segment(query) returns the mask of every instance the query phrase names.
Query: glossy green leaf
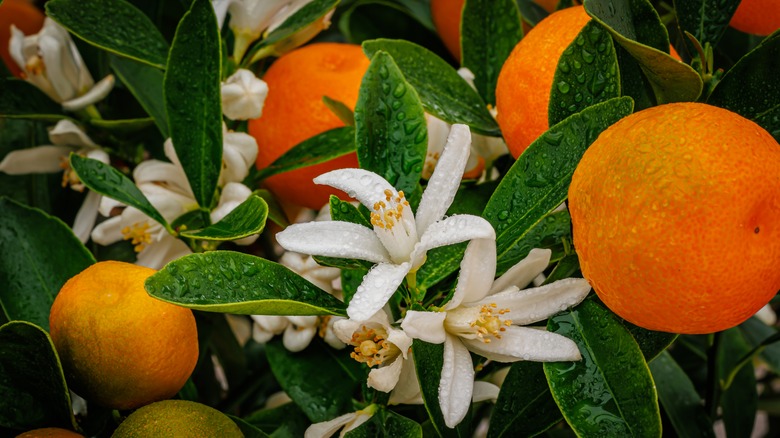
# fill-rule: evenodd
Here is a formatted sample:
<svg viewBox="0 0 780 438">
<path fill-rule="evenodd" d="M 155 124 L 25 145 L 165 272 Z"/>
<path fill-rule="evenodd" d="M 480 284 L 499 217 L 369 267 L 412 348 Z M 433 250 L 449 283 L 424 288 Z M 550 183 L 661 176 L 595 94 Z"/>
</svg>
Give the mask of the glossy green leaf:
<svg viewBox="0 0 780 438">
<path fill-rule="evenodd" d="M 512 50 L 523 36 L 520 12 L 514 0 L 467 0 L 463 7 L 461 26 L 460 30 L 461 40 L 462 66 L 468 68 L 475 76 L 474 83 L 480 95 L 485 102 L 496 106 L 495 90 L 500 70 Z"/>
<path fill-rule="evenodd" d="M 416 289 L 419 295 L 412 298 L 418 300 L 422 300 L 428 289 L 435 285 L 457 271 L 460 266 L 468 242 L 462 242 L 457 244 L 440 247 L 429 250 L 426 255 L 426 261 L 417 272 L 416 277 L 417 284 Z"/>
<path fill-rule="evenodd" d="M 678 334 L 648 330 L 621 319 L 623 324 L 638 344 L 647 362 L 649 362 L 655 358 L 669 347 L 677 338 Z"/>
<path fill-rule="evenodd" d="M 523 258 L 531 248 L 527 241 L 530 230 L 566 199 L 572 174 L 584 152 L 600 133 L 615 122 L 631 113 L 633 105 L 630 98 L 623 97 L 594 105 L 554 126 L 532 143 L 512 166 L 488 202 L 483 215 L 496 229 L 497 237 L 498 272 L 503 272 Z"/>
<path fill-rule="evenodd" d="M 121 202 L 137 209 L 169 230 L 171 230 L 170 226 L 164 218 L 131 180 L 119 171 L 111 166 L 94 159 L 87 158 L 76 154 L 70 154 L 70 165 L 84 185 L 90 189 L 103 195 Z"/>
<path fill-rule="evenodd" d="M 215 251 L 185 256 L 169 263 L 147 280 L 145 286 L 148 293 L 158 299 L 193 309 L 216 312 L 253 315 L 263 314 L 268 315 L 345 315 L 344 304 L 327 292 L 323 291 L 284 266 L 252 255 L 227 251 Z"/>
<path fill-rule="evenodd" d="M 418 93 L 425 111 L 451 124 L 460 123 L 468 125 L 474 132 L 490 135 L 498 135 L 500 131 L 496 122 L 475 90 L 446 62 L 425 48 L 406 41 L 382 39 L 364 41 L 362 46 L 365 53 L 370 57 L 381 50 L 389 53 L 406 79 Z"/>
<path fill-rule="evenodd" d="M 27 322 L 13 321 L 0 327 L 0 402 L 0 427 L 15 429 L 20 432 L 43 427 L 59 427 L 73 430 L 77 426 L 71 410 L 71 403 L 62 368 L 53 344 L 47 332 L 36 325 Z"/>
<path fill-rule="evenodd" d="M 764 40 L 753 50 L 739 60 L 723 77 L 709 97 L 707 103 L 733 111 L 745 117 L 754 121 L 768 131 L 776 140 L 780 142 L 780 77 L 778 73 L 780 69 L 780 32 L 776 32 Z"/>
<path fill-rule="evenodd" d="M 579 259 L 576 253 L 572 253 L 563 256 L 557 263 L 545 280 L 543 284 L 548 284 L 566 278 L 572 277 L 580 271 Z"/>
<path fill-rule="evenodd" d="M 321 343 L 317 342 L 313 343 L 304 351 L 296 353 L 289 352 L 283 345 L 281 339 L 276 339 L 266 344 L 266 353 L 272 372 L 283 389 L 312 422 L 320 422 L 332 419 L 342 414 L 353 411 L 351 406 L 352 392 L 361 382 L 352 381 L 349 375 L 333 360 L 330 350 Z"/>
<path fill-rule="evenodd" d="M 543 432 L 561 420 L 562 415 L 553 398 L 541 363 L 520 361 L 512 364 L 510 369 L 503 383 L 490 420 L 490 427 L 488 431 L 488 438 L 511 437 L 527 437 L 534 436 Z"/>
<path fill-rule="evenodd" d="M 243 434 L 245 438 L 269 438 L 270 436 L 261 430 L 251 424 L 240 418 L 228 415 L 233 422 L 237 425 Z"/>
<path fill-rule="evenodd" d="M 211 207 L 222 165 L 222 118 L 220 81 L 221 77 L 221 48 L 219 31 L 211 2 L 207 0 L 195 0 L 180 22 L 171 48 L 164 80 L 164 94 L 171 138 L 178 157 L 186 174 L 196 200 L 200 206 L 207 209 Z"/>
<path fill-rule="evenodd" d="M 303 435 L 310 422 L 304 413 L 295 403 L 291 402 L 274 408 L 256 411 L 244 417 L 243 420 L 267 433 L 272 434 L 275 438 L 286 437 L 299 437 Z"/>
<path fill-rule="evenodd" d="M 674 9 L 676 13 L 677 23 L 681 31 L 691 33 L 703 46 L 708 43 L 715 47 L 726 30 L 733 14 L 740 2 L 739 0 L 674 0 Z M 693 53 L 693 45 L 685 39 Z"/>
<path fill-rule="evenodd" d="M 754 347 L 758 346 L 771 337 L 777 335 L 778 331 L 774 327 L 770 327 L 756 317 L 752 317 L 739 326 L 746 340 Z M 766 363 L 773 372 L 780 373 L 780 342 L 776 342 L 766 346 L 760 354 L 760 358 Z"/>
<path fill-rule="evenodd" d="M 592 105 L 620 96 L 620 81 L 617 58 L 611 36 L 598 22 L 591 20 L 564 51 L 559 60 L 554 76 L 548 110 L 549 127 L 559 123 L 567 117 Z"/>
<path fill-rule="evenodd" d="M 572 362 L 544 363 L 544 368 L 552 393 L 566 420 L 579 436 L 661 437 L 661 421 L 656 390 L 650 372 L 640 349 L 630 334 L 612 313 L 592 300 L 586 300 L 574 309 L 551 318 L 548 322 L 548 330 L 570 338 L 578 344 L 582 357 L 582 361 Z"/>
<path fill-rule="evenodd" d="M 355 151 L 355 131 L 353 127 L 346 126 L 329 130 L 307 139 L 290 149 L 265 168 L 258 172 L 257 179 L 264 179 L 277 174 L 321 163 Z"/>
<path fill-rule="evenodd" d="M 297 44 L 291 44 L 292 40 L 299 38 L 304 34 L 307 34 L 306 28 L 317 21 L 322 19 L 338 4 L 339 0 L 314 0 L 309 2 L 288 18 L 280 25 L 267 35 L 258 46 L 259 49 L 275 45 L 274 52 L 276 55 L 280 55 L 296 47 L 312 38 L 315 35 L 309 35 L 302 41 Z"/>
<path fill-rule="evenodd" d="M 654 360 L 649 365 L 658 393 L 659 400 L 675 431 L 675 435 L 681 438 L 715 437 L 711 421 L 704 409 L 703 401 L 701 399 L 689 377 L 668 352 L 663 352 Z"/>
<path fill-rule="evenodd" d="M 420 179 L 427 149 L 427 130 L 424 112 L 416 91 L 407 82 L 391 56 L 385 52 L 380 51 L 374 54 L 362 81 L 355 110 L 355 128 L 358 160 L 361 168 L 372 171 L 382 176 L 398 190 L 407 193 L 413 192 Z"/>
<path fill-rule="evenodd" d="M 37 209 L 30 208 L 6 198 L 0 198 L 0 253 L 5 254 L 0 260 L 0 306 L 7 320 L 22 320 L 31 322 L 48 330 L 50 308 L 62 285 L 68 280 L 95 262 L 93 256 L 73 234 L 69 227 L 60 220 Z"/>
<path fill-rule="evenodd" d="M 330 111 L 339 118 L 340 121 L 346 126 L 354 127 L 354 113 L 350 107 L 340 101 L 331 98 L 327 96 L 322 97 L 323 102 Z"/>
<path fill-rule="evenodd" d="M 695 101 L 702 92 L 703 83 L 698 73 L 686 64 L 677 61 L 669 55 L 669 41 L 667 32 L 655 10 L 649 0 L 628 0 L 624 1 L 602 0 L 589 0 L 585 5 L 586 10 L 596 21 L 605 26 L 619 44 L 637 60 L 654 91 L 658 104 L 676 102 Z"/>
<path fill-rule="evenodd" d="M 32 119 L 55 122 L 60 119 L 67 118 L 61 106 L 55 102 L 39 89 L 30 83 L 19 79 L 10 79 L 0 78 L 0 117 Z"/>
<path fill-rule="evenodd" d="M 403 437 L 414 438 L 423 438 L 423 431 L 421 425 L 414 421 L 389 410 L 381 409 L 377 408 L 378 411 L 367 421 L 358 427 L 346 433 L 343 438 L 378 438 L 382 437 L 389 438 Z"/>
<path fill-rule="evenodd" d="M 755 372 L 752 363 L 746 363 L 737 373 L 729 388 L 723 391 L 720 398 L 723 420 L 727 436 L 731 437 L 750 436 L 754 425 L 758 401 Z M 728 377 L 735 365 L 737 365 L 742 357 L 751 350 L 750 345 L 745 340 L 737 327 L 722 332 L 717 351 L 717 364 L 719 381 L 723 382 Z"/>
<path fill-rule="evenodd" d="M 110 66 L 119 79 L 132 94 L 143 108 L 153 119 L 163 137 L 168 139 L 169 135 L 168 123 L 163 92 L 164 73 L 158 69 L 129 59 L 113 55 L 109 56 Z"/>
<path fill-rule="evenodd" d="M 184 231 L 180 233 L 184 236 L 202 240 L 220 241 L 235 240 L 260 233 L 264 228 L 268 214 L 268 207 L 263 199 L 255 195 L 252 195 L 243 202 L 221 220 L 201 230 L 193 231 Z"/>
<path fill-rule="evenodd" d="M 258 189 L 253 192 L 253 194 L 261 198 L 265 201 L 268 208 L 268 219 L 272 220 L 276 224 L 282 228 L 288 227 L 289 222 L 279 202 L 271 192 L 265 189 Z"/>
<path fill-rule="evenodd" d="M 634 113 L 656 105 L 656 98 L 652 86 L 642 70 L 642 68 L 637 60 L 633 58 L 631 54 L 618 44 L 614 46 L 618 61 L 621 87 L 621 95 L 631 97 L 634 101 L 635 106 Z"/>
<path fill-rule="evenodd" d="M 359 224 L 371 228 L 372 226 L 368 218 L 361 213 L 360 209 L 348 201 L 344 201 L 333 195 L 331 195 L 329 201 L 329 208 L 331 220 L 349 222 Z"/>
<path fill-rule="evenodd" d="M 157 28 L 146 15 L 126 0 L 52 0 L 45 3 L 46 14 L 72 33 L 87 42 L 109 52 L 145 63 L 160 69 L 165 69 L 168 52 L 168 44 Z"/>
<path fill-rule="evenodd" d="M 528 23 L 532 26 L 534 26 L 548 15 L 548 12 L 533 0 L 516 0 L 520 12 L 524 21 Z"/>
</svg>

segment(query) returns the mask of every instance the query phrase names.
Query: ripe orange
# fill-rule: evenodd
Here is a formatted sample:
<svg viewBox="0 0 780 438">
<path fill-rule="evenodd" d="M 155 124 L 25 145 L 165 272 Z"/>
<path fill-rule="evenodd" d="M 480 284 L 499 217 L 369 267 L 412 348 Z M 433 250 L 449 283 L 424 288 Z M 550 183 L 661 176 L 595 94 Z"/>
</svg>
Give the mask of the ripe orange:
<svg viewBox="0 0 780 438">
<path fill-rule="evenodd" d="M 239 428 L 228 416 L 213 408 L 199 403 L 182 400 L 165 400 L 145 406 L 134 412 L 121 423 L 112 436 L 112 438 L 145 438 L 149 437 L 160 438 L 197 437 L 242 438 L 243 434 Z"/>
<path fill-rule="evenodd" d="M 742 0 L 736 10 L 729 25 L 742 32 L 765 36 L 769 35 L 780 27 L 780 3 L 776 0 Z"/>
<path fill-rule="evenodd" d="M 569 190 L 569 206 L 573 225 L 574 241 L 583 273 L 603 302 L 619 316 L 643 328 L 676 333 L 701 334 L 724 330 L 743 322 L 769 301 L 780 288 L 780 146 L 769 133 L 755 123 L 725 109 L 698 103 L 675 103 L 650 108 L 626 117 L 603 132 L 587 150 L 574 173 Z"/>
<path fill-rule="evenodd" d="M 339 101 L 354 109 L 362 78 L 369 65 L 369 61 L 358 45 L 331 43 L 318 43 L 302 47 L 285 54 L 273 63 L 263 78 L 269 88 L 262 117 L 249 121 L 248 132 L 257 139 L 258 147 L 257 167 L 262 169 L 295 145 L 319 133 L 344 125 L 322 102 L 323 95 Z M 347 195 L 328 186 L 316 185 L 312 182 L 313 178 L 331 170 L 358 166 L 356 155 L 352 153 L 323 163 L 270 177 L 265 182 L 269 190 L 284 201 L 314 209 L 318 209 L 327 203 L 330 195 L 335 194 L 346 199 Z"/>
<path fill-rule="evenodd" d="M 0 5 L 0 56 L 5 64 L 14 76 L 21 77 L 21 70 L 10 56 L 9 51 L 9 42 L 11 35 L 10 26 L 13 24 L 18 28 L 26 35 L 36 34 L 42 27 L 45 18 L 42 11 L 38 9 L 28 1 L 24 0 L 5 0 Z"/>
<path fill-rule="evenodd" d="M 155 270 L 122 262 L 106 261 L 94 264 L 66 282 L 54 301 L 49 318 L 52 340 L 60 357 L 69 384 L 74 391 L 88 400 L 113 409 L 133 409 L 155 401 L 170 398 L 180 390 L 194 369 L 198 356 L 197 329 L 192 311 L 149 297 L 144 288 L 144 282 Z"/>
<path fill-rule="evenodd" d="M 83 435 L 77 433 L 66 429 L 50 427 L 46 428 L 37 429 L 22 433 L 15 438 L 83 438 Z"/>
</svg>

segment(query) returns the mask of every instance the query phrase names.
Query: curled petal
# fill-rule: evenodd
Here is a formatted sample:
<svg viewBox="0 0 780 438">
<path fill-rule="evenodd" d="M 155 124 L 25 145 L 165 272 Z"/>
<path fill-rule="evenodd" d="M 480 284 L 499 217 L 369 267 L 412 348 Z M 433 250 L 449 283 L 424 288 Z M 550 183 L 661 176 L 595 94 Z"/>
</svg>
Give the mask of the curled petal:
<svg viewBox="0 0 780 438">
<path fill-rule="evenodd" d="M 439 400 L 442 413 L 447 427 L 453 428 L 461 422 L 467 413 L 472 400 L 474 373 L 471 356 L 466 348 L 458 338 L 448 335 L 444 343 L 444 360 L 439 387 Z"/>
<path fill-rule="evenodd" d="M 101 100 L 107 96 L 114 86 L 115 80 L 113 75 L 108 75 L 97 83 L 85 93 L 78 97 L 62 102 L 63 109 L 70 111 L 77 111 L 95 103 Z"/>
<path fill-rule="evenodd" d="M 496 385 L 492 383 L 483 381 L 475 381 L 472 398 L 472 402 L 490 401 L 494 403 L 496 401 L 500 391 L 500 388 Z"/>
<path fill-rule="evenodd" d="M 172 261 L 192 253 L 191 249 L 185 243 L 170 235 L 166 234 L 156 243 L 148 246 L 138 254 L 136 264 L 154 269 L 160 269 L 166 264 Z"/>
<path fill-rule="evenodd" d="M 587 296 L 591 288 L 587 280 L 580 278 L 567 278 L 542 286 L 518 291 L 513 289 L 497 294 L 488 297 L 479 303 L 495 303 L 498 308 L 511 309 L 507 315 L 515 325 L 525 325 L 544 320 L 555 314 L 565 310 L 578 304 Z"/>
<path fill-rule="evenodd" d="M 356 199 L 369 209 L 372 209 L 375 203 L 385 200 L 386 196 L 385 192 L 388 190 L 395 196 L 399 195 L 393 186 L 389 184 L 386 180 L 377 174 L 363 169 L 339 169 L 317 176 L 313 181 L 317 184 L 327 185 L 341 190 L 345 192 L 351 197 Z"/>
<path fill-rule="evenodd" d="M 462 242 L 475 239 L 490 239 L 495 240 L 495 232 L 492 226 L 484 219 L 480 217 L 472 215 L 454 215 L 439 221 L 432 224 L 420 238 L 420 242 L 416 246 L 411 256 L 413 265 L 413 269 L 417 269 L 425 260 L 425 255 L 430 249 Z"/>
<path fill-rule="evenodd" d="M 239 69 L 222 83 L 221 90 L 221 95 L 223 111 L 224 115 L 233 120 L 247 120 L 261 117 L 264 104 L 268 91 L 268 85 L 262 80 L 256 77 L 251 71 L 244 69 Z"/>
<path fill-rule="evenodd" d="M 388 365 L 377 368 L 373 368 L 369 373 L 367 382 L 368 386 L 383 392 L 389 392 L 393 390 L 398 382 L 405 361 L 402 357 L 398 357 Z"/>
<path fill-rule="evenodd" d="M 220 176 L 220 185 L 224 185 L 231 182 L 242 182 L 249 173 L 248 169 L 254 165 L 258 151 L 256 140 L 251 136 L 245 133 L 239 132 L 223 131 L 224 142 L 223 153 L 223 165 L 222 172 Z"/>
<path fill-rule="evenodd" d="M 488 294 L 494 294 L 502 291 L 512 286 L 519 288 L 523 288 L 528 285 L 531 281 L 546 269 L 549 263 L 552 251 L 548 249 L 541 249 L 535 248 L 522 260 L 513 266 L 494 282 Z"/>
<path fill-rule="evenodd" d="M 488 343 L 476 339 L 472 340 L 463 339 L 462 341 L 469 350 L 492 360 L 500 362 L 513 362 L 521 360 L 540 362 L 572 361 L 582 359 L 577 345 L 573 341 L 561 335 L 549 332 L 542 328 L 510 326 L 502 334 L 502 338 Z"/>
<path fill-rule="evenodd" d="M 77 238 L 83 243 L 87 242 L 94 226 L 98 212 L 98 208 L 102 197 L 98 192 L 89 191 L 79 210 L 76 215 L 72 229 Z"/>
<path fill-rule="evenodd" d="M 401 283 L 410 270 L 410 263 L 404 263 L 397 265 L 386 263 L 381 263 L 376 265 L 367 273 L 350 302 L 347 309 L 347 313 L 350 319 L 359 320 L 366 320 L 379 311 L 384 306 Z"/>
<path fill-rule="evenodd" d="M 288 351 L 293 352 L 298 352 L 304 350 L 310 343 L 317 332 L 317 328 L 315 325 L 307 326 L 295 326 L 291 324 L 285 330 L 283 336 L 283 344 Z"/>
<path fill-rule="evenodd" d="M 474 239 L 468 244 L 463 258 L 460 265 L 460 271 L 456 288 L 452 298 L 445 306 L 445 310 L 453 309 L 464 303 L 480 300 L 486 296 L 495 276 L 496 266 L 496 245 L 494 239 Z"/>
<path fill-rule="evenodd" d="M 290 225 L 276 236 L 277 242 L 286 250 L 312 255 L 365 260 L 376 263 L 389 262 L 389 255 L 375 233 L 369 228 L 356 224 L 338 221 L 324 221 Z"/>
<path fill-rule="evenodd" d="M 408 310 L 401 325 L 401 326 L 408 336 L 435 344 L 440 344 L 444 342 L 447 335 L 444 329 L 444 321 L 447 316 L 447 312 L 428 312 Z"/>
<path fill-rule="evenodd" d="M 53 146 L 47 145 L 26 149 L 16 150 L 8 153 L 0 163 L 0 171 L 12 175 L 20 175 L 32 173 L 53 173 L 63 170 L 61 163 L 68 158 L 68 154 L 75 148 L 62 146 Z"/>
<path fill-rule="evenodd" d="M 63 146 L 81 146 L 98 147 L 84 132 L 81 128 L 69 119 L 61 119 L 55 126 L 49 130 L 49 137 L 54 145 Z"/>
</svg>

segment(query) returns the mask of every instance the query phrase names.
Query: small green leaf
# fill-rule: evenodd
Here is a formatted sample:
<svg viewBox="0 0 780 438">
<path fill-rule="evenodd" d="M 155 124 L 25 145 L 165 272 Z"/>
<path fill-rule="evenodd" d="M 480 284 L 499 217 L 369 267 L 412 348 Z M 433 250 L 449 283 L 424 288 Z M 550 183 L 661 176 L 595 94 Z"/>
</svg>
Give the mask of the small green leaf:
<svg viewBox="0 0 780 438">
<path fill-rule="evenodd" d="M 185 307 L 205 311 L 253 315 L 345 315 L 344 304 L 282 265 L 251 255 L 227 251 L 214 251 L 209 253 L 191 254 L 171 262 L 147 280 L 145 286 L 148 293 L 153 297 Z"/>
<path fill-rule="evenodd" d="M 461 26 L 461 41 L 462 65 L 470 70 L 475 76 L 475 86 L 484 101 L 495 106 L 495 88 L 501 68 L 514 47 L 521 39 L 523 35 L 520 12 L 514 0 L 467 0 L 463 7 Z"/>
<path fill-rule="evenodd" d="M 281 339 L 276 339 L 266 344 L 266 352 L 272 372 L 283 389 L 312 422 L 320 422 L 332 419 L 342 414 L 353 411 L 351 406 L 352 392 L 361 382 L 355 382 L 350 377 L 338 364 L 332 357 L 331 352 L 321 342 L 315 342 L 302 352 L 294 353 L 288 351 L 283 345 Z"/>
<path fill-rule="evenodd" d="M 20 432 L 43 427 L 60 427 L 73 430 L 76 426 L 76 422 L 72 414 L 70 397 L 60 362 L 51 339 L 44 329 L 28 322 L 14 321 L 0 327 L 0 391 L 3 395 L 0 399 L 0 427 L 14 429 Z"/>
<path fill-rule="evenodd" d="M 359 208 L 347 201 L 343 201 L 334 195 L 331 195 L 329 201 L 329 205 L 331 220 L 349 222 L 359 224 L 372 229 L 372 226 L 368 219 L 360 212 Z"/>
<path fill-rule="evenodd" d="M 220 81 L 221 75 L 221 48 L 219 31 L 211 2 L 207 0 L 195 0 L 180 22 L 170 51 L 164 81 L 164 95 L 171 137 L 177 155 L 186 174 L 196 200 L 200 206 L 207 209 L 211 207 L 222 165 L 222 118 Z"/>
<path fill-rule="evenodd" d="M 275 55 L 280 55 L 311 39 L 314 35 L 309 36 L 297 44 L 284 44 L 292 40 L 296 33 L 299 33 L 317 21 L 321 20 L 331 11 L 335 8 L 340 0 L 314 0 L 309 2 L 287 19 L 279 26 L 266 36 L 257 47 L 259 49 L 270 46 L 277 45 L 274 49 Z"/>
<path fill-rule="evenodd" d="M 168 44 L 156 27 L 146 15 L 129 2 L 122 0 L 51 0 L 45 4 L 46 14 L 78 37 L 93 45 L 105 50 L 161 69 L 165 68 L 168 51 Z"/>
<path fill-rule="evenodd" d="M 698 0 L 694 1 L 686 0 L 674 0 L 674 9 L 676 13 L 677 23 L 682 35 L 687 31 L 695 37 L 703 46 L 707 43 L 715 47 L 727 29 L 732 16 L 740 2 L 739 0 Z M 693 54 L 693 46 L 688 41 L 688 46 Z"/>
<path fill-rule="evenodd" d="M 555 73 L 549 102 L 548 115 L 549 126 L 559 123 L 569 116 L 589 106 L 620 96 L 620 81 L 617 58 L 611 36 L 598 22 L 591 20 L 583 28 L 578 35 L 564 51 L 560 58 Z"/>
<path fill-rule="evenodd" d="M 758 401 L 755 372 L 752 363 L 746 363 L 737 373 L 731 384 L 721 395 L 720 402 L 726 434 L 730 437 L 750 436 L 754 425 Z M 733 328 L 722 332 L 717 351 L 718 378 L 720 382 L 724 382 L 743 356 L 752 349 L 742 336 L 738 328 Z"/>
<path fill-rule="evenodd" d="M 412 193 L 419 182 L 427 148 L 427 130 L 424 112 L 417 93 L 407 82 L 390 55 L 380 50 L 374 55 L 362 81 L 355 110 L 355 125 L 357 152 L 360 167 L 374 172 L 382 176 L 397 190 Z"/>
<path fill-rule="evenodd" d="M 153 118 L 164 139 L 169 137 L 169 131 L 163 91 L 164 74 L 159 69 L 125 58 L 109 55 L 110 66 L 119 79 L 133 95 L 149 116 Z"/>
<path fill-rule="evenodd" d="M 354 127 L 355 122 L 354 119 L 354 114 L 352 110 L 347 105 L 340 101 L 331 98 L 327 96 L 322 97 L 323 102 L 330 111 L 339 118 L 339 120 L 347 126 Z"/>
<path fill-rule="evenodd" d="M 417 272 L 416 277 L 417 283 L 416 288 L 419 294 L 414 299 L 421 300 L 425 295 L 428 289 L 437 284 L 458 270 L 467 246 L 469 242 L 462 242 L 457 244 L 434 248 L 428 251 L 426 255 L 426 261 Z"/>
<path fill-rule="evenodd" d="M 265 189 L 259 189 L 253 192 L 253 193 L 264 200 L 268 208 L 268 218 L 282 228 L 288 227 L 289 222 L 281 206 L 272 193 Z"/>
<path fill-rule="evenodd" d="M 511 437 L 528 437 L 538 435 L 563 419 L 561 413 L 553 398 L 541 363 L 520 361 L 512 364 L 510 369 L 503 383 L 490 420 L 490 427 L 488 431 L 488 438 Z"/>
<path fill-rule="evenodd" d="M 675 431 L 676 437 L 687 438 L 715 437 L 712 427 L 712 423 L 704 409 L 702 401 L 689 377 L 668 352 L 663 352 L 654 360 L 649 365 L 657 389 L 660 402 Z"/>
<path fill-rule="evenodd" d="M 398 437 L 413 438 L 423 438 L 423 431 L 421 425 L 410 419 L 402 416 L 390 410 L 382 409 L 375 404 L 374 406 L 378 411 L 367 421 L 356 428 L 351 430 L 344 435 L 344 438 L 394 438 Z"/>
<path fill-rule="evenodd" d="M 260 233 L 264 228 L 268 214 L 268 207 L 263 199 L 255 195 L 252 195 L 243 202 L 221 220 L 215 224 L 209 226 L 201 230 L 195 231 L 182 231 L 181 235 L 191 238 L 204 240 L 219 241 L 237 240 L 246 237 Z"/>
<path fill-rule="evenodd" d="M 62 285 L 68 280 L 95 262 L 94 258 L 68 227 L 60 220 L 37 209 L 30 208 L 6 198 L 0 198 L 0 253 L 5 254 L 0 259 L 0 305 L 7 320 L 22 320 L 31 322 L 48 330 L 50 308 Z"/>
<path fill-rule="evenodd" d="M 265 168 L 259 171 L 257 176 L 258 180 L 263 179 L 282 173 L 328 161 L 355 151 L 355 128 L 347 126 L 329 130 L 307 139 L 290 149 Z"/>
<path fill-rule="evenodd" d="M 628 332 L 612 313 L 592 300 L 586 300 L 574 309 L 551 318 L 548 322 L 548 330 L 570 338 L 578 344 L 582 357 L 582 361 L 572 362 L 544 363 L 544 368 L 553 396 L 570 426 L 580 436 L 661 437 L 661 421 L 656 392 L 650 371 L 639 347 Z"/>
<path fill-rule="evenodd" d="M 86 158 L 72 153 L 70 157 L 70 165 L 80 179 L 89 189 L 138 209 L 143 213 L 162 225 L 172 233 L 170 226 L 164 218 L 131 180 L 119 171 L 111 166 L 94 159 Z"/>
<path fill-rule="evenodd" d="M 500 131 L 496 122 L 475 90 L 445 61 L 425 48 L 406 41 L 382 39 L 366 41 L 362 44 L 364 52 L 370 57 L 381 50 L 389 53 L 406 79 L 418 93 L 425 111 L 451 124 L 458 123 L 466 124 L 475 132 L 488 135 L 498 135 Z"/>
<path fill-rule="evenodd" d="M 776 32 L 766 38 L 753 50 L 744 56 L 726 73 L 708 98 L 707 103 L 730 110 L 754 121 L 768 131 L 776 140 L 780 142 L 780 78 L 777 73 L 780 69 L 780 32 Z"/>
<path fill-rule="evenodd" d="M 55 102 L 39 89 L 30 83 L 19 79 L 12 79 L 0 78 L 0 117 L 32 119 L 55 122 L 61 119 L 68 117 L 63 114 L 63 109 L 59 104 Z"/>
<path fill-rule="evenodd" d="M 630 114 L 633 106 L 631 98 L 621 97 L 591 106 L 554 126 L 532 143 L 512 166 L 489 200 L 483 215 L 496 229 L 497 237 L 498 273 L 503 272 L 526 256 L 532 247 L 528 246 L 528 232 L 566 199 L 572 174 L 584 152 L 602 131 L 620 119 Z"/>
</svg>

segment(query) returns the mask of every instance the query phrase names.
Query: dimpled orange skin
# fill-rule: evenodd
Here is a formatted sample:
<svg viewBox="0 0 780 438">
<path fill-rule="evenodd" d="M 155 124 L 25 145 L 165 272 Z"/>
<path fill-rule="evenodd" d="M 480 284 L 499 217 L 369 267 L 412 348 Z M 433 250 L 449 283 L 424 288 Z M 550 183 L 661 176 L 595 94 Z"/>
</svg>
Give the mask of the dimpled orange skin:
<svg viewBox="0 0 780 438">
<path fill-rule="evenodd" d="M 780 146 L 762 127 L 730 111 L 699 103 L 678 103 L 653 107 L 628 116 L 604 131 L 585 153 L 574 173 L 569 191 L 569 208 L 572 220 L 575 245 L 583 273 L 603 302 L 618 316 L 646 329 L 677 333 L 700 334 L 725 330 L 746 320 L 770 300 L 780 287 Z"/>
<path fill-rule="evenodd" d="M 77 433 L 69 430 L 58 428 L 49 427 L 51 428 L 45 428 L 37 429 L 22 433 L 15 438 L 83 438 L 83 435 Z"/>
<path fill-rule="evenodd" d="M 77 393 L 88 400 L 113 409 L 133 409 L 152 402 L 173 397 L 183 386 L 195 367 L 198 356 L 197 329 L 192 311 L 149 297 L 144 288 L 144 280 L 157 271 L 152 269 L 122 262 L 104 261 L 95 264 L 68 280 L 55 299 L 50 314 L 50 330 L 52 340 L 60 357 L 68 384 Z"/>
<path fill-rule="evenodd" d="M 354 110 L 362 78 L 369 65 L 369 60 L 358 45 L 331 43 L 318 43 L 305 46 L 290 52 L 276 60 L 263 77 L 269 88 L 262 116 L 249 122 L 248 131 L 258 142 L 258 155 L 256 164 L 259 169 L 265 168 L 290 148 L 315 135 L 345 125 L 325 105 L 322 100 L 324 95 L 343 103 Z M 268 188 L 283 201 L 317 210 L 327 203 L 331 193 L 346 199 L 346 194 L 328 186 L 313 184 L 312 179 L 331 170 L 358 167 L 356 154 L 352 153 L 326 162 L 270 177 L 265 182 Z"/>
<path fill-rule="evenodd" d="M 742 32 L 765 36 L 771 34 L 780 27 L 780 1 L 776 0 L 742 0 L 734 14 L 729 25 Z"/>
</svg>

